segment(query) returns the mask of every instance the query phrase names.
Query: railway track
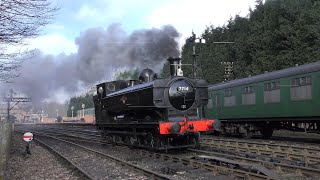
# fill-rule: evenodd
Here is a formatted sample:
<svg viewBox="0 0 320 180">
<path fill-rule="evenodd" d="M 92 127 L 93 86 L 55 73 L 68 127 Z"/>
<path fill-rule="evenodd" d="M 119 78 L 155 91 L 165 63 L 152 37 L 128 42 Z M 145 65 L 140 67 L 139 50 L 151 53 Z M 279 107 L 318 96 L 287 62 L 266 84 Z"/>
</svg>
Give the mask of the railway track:
<svg viewBox="0 0 320 180">
<path fill-rule="evenodd" d="M 318 166 L 316 167 L 308 167 L 308 164 L 303 163 L 299 162 L 300 166 L 296 165 L 290 164 L 290 160 L 288 165 L 287 163 L 282 160 L 277 160 L 279 161 L 274 163 L 275 159 L 266 158 L 260 159 L 256 158 L 252 155 L 243 156 L 239 156 L 231 155 L 233 153 L 227 152 L 222 153 L 216 152 L 214 152 L 215 149 L 211 151 L 207 151 L 196 149 L 189 149 L 190 151 L 203 154 L 212 155 L 216 157 L 223 157 L 241 162 L 254 163 L 266 167 L 270 169 L 274 169 L 278 171 L 281 171 L 282 174 L 287 173 L 293 173 L 298 175 L 296 176 L 300 176 L 302 175 L 306 177 L 311 176 L 320 176 L 320 171 Z M 81 141 L 78 136 L 69 136 L 68 135 L 64 130 L 64 133 L 59 132 L 59 135 L 67 136 L 69 137 L 64 137 L 64 139 L 68 139 L 77 141 L 82 142 L 92 142 L 93 139 L 95 141 L 93 142 L 102 145 L 111 144 L 106 141 L 102 141 L 101 139 L 94 139 L 89 138 L 85 137 L 81 137 Z M 166 157 L 166 159 L 173 159 L 170 157 Z M 83 135 L 83 132 L 79 134 Z M 263 159 L 267 159 L 268 160 L 263 160 Z M 231 151 L 233 150 L 228 150 Z M 142 153 L 145 154 L 147 153 Z"/>
<path fill-rule="evenodd" d="M 205 147 L 216 148 L 221 148 L 230 150 L 238 152 L 243 152 L 256 154 L 263 155 L 267 155 L 271 157 L 279 157 L 288 160 L 300 161 L 304 162 L 307 167 L 310 164 L 320 164 L 320 148 L 314 147 L 307 147 L 297 146 L 282 144 L 273 144 L 262 142 L 255 142 L 242 140 L 238 140 L 223 138 L 202 138 L 202 142 L 201 145 Z"/>
<path fill-rule="evenodd" d="M 320 169 L 317 167 L 312 168 L 310 167 L 306 167 L 288 164 L 279 162 L 275 162 L 268 160 L 261 159 L 255 158 L 250 158 L 246 156 L 236 155 L 233 154 L 235 153 L 221 152 L 217 152 L 208 150 L 204 150 L 194 149 L 190 148 L 189 151 L 194 152 L 200 154 L 206 154 L 212 156 L 221 158 L 221 157 L 233 160 L 240 162 L 243 162 L 253 164 L 258 164 L 269 169 L 273 169 L 273 170 L 278 172 L 279 173 L 283 176 L 287 174 L 294 174 L 295 176 L 312 177 L 320 177 Z"/>
<path fill-rule="evenodd" d="M 126 153 L 134 153 L 139 157 L 136 159 L 145 158 L 149 158 L 154 159 L 158 161 L 168 162 L 166 163 L 171 165 L 177 163 L 180 168 L 180 172 L 182 166 L 183 171 L 192 171 L 196 169 L 201 171 L 201 169 L 207 171 L 203 173 L 212 173 L 212 177 L 222 175 L 225 176 L 231 176 L 235 178 L 246 179 L 278 179 L 276 174 L 272 173 L 268 170 L 263 172 L 262 169 L 253 168 L 255 167 L 244 168 L 241 170 L 233 167 L 228 164 L 223 164 L 218 165 L 209 163 L 205 158 L 199 159 L 193 158 L 180 157 L 173 155 L 163 153 L 159 153 L 145 150 L 132 149 Z M 93 143 L 103 145 L 108 145 L 113 144 L 103 141 L 95 141 L 90 142 Z M 82 140 L 74 139 L 74 141 L 78 141 L 83 142 Z"/>
<path fill-rule="evenodd" d="M 213 164 L 203 159 L 199 159 L 182 157 L 178 157 L 174 155 L 153 152 L 142 150 L 133 149 L 126 152 L 127 154 L 134 153 L 142 158 L 146 158 L 151 159 L 158 161 L 163 161 L 160 163 L 168 164 L 170 165 L 174 164 L 178 167 L 183 167 L 184 171 L 205 171 L 201 173 L 206 173 L 211 175 L 211 177 L 218 176 L 229 176 L 242 179 L 278 179 L 274 174 L 261 172 L 261 169 L 247 168 L 238 169 L 234 167 L 224 163 L 217 165 L 218 164 Z M 42 129 L 38 131 L 45 134 L 46 132 L 46 136 L 50 135 L 50 137 L 65 141 L 71 141 L 76 144 L 81 143 L 95 144 L 102 145 L 109 145 L 111 144 L 100 139 L 97 139 L 95 135 L 85 137 L 85 133 L 74 132 L 74 131 L 68 133 L 68 130 L 61 130 L 61 132 L 56 129 Z M 36 136 L 40 133 L 36 132 Z M 34 132 L 39 130 L 33 130 Z"/>
<path fill-rule="evenodd" d="M 40 144 L 51 152 L 56 155 L 61 159 L 62 159 L 74 169 L 75 169 L 81 174 L 83 178 L 88 179 L 93 179 L 93 176 L 89 174 L 82 168 L 77 165 L 68 158 L 66 157 L 58 151 L 51 147 L 46 143 L 36 138 L 33 139 Z"/>
<path fill-rule="evenodd" d="M 79 157 L 79 155 L 64 153 L 62 153 L 55 149 L 62 149 L 60 148 L 54 148 L 53 149 L 52 144 L 61 143 L 67 144 L 67 146 L 71 146 L 78 149 L 77 150 L 77 151 L 81 151 L 81 154 L 84 154 L 93 153 L 100 156 L 99 157 L 107 159 L 115 162 L 122 166 L 125 166 L 147 177 L 148 178 L 157 179 L 161 179 L 170 180 L 171 178 L 156 172 L 143 168 L 126 161 L 116 157 L 103 153 L 91 148 L 86 147 L 76 143 L 49 135 L 44 134 L 36 132 L 34 132 L 34 133 L 37 138 L 34 138 L 36 141 L 45 146 L 56 153 L 61 157 L 69 162 L 74 167 L 84 174 L 86 178 L 93 179 L 100 179 L 98 176 L 98 178 L 91 172 L 87 172 L 90 166 L 85 168 L 81 166 L 81 163 L 79 163 L 79 159 L 85 157 Z M 51 143 L 51 144 L 44 141 L 49 141 L 47 140 L 50 139 Z M 91 167 L 96 169 L 100 167 Z M 18 131 L 16 132 L 23 133 L 22 131 Z M 39 140 L 41 139 L 46 139 L 44 140 Z M 54 143 L 51 142 L 53 141 Z"/>
<path fill-rule="evenodd" d="M 314 166 L 318 161 L 304 161 L 305 159 L 301 158 L 279 155 L 275 154 L 271 155 L 267 150 L 273 149 L 274 152 L 278 152 L 279 148 L 283 151 L 289 150 L 296 153 L 308 151 L 308 154 L 314 156 L 318 153 L 317 149 L 299 146 L 294 146 L 282 144 L 273 144 L 254 142 L 250 142 L 242 140 L 233 139 L 215 138 L 215 139 L 204 137 L 202 147 L 211 148 L 211 150 L 188 149 L 188 153 L 190 157 L 180 157 L 176 155 L 159 153 L 142 150 L 123 148 L 129 150 L 125 153 L 134 153 L 143 159 L 144 158 L 154 159 L 170 165 L 175 164 L 179 167 L 184 167 L 190 171 L 193 169 L 201 169 L 208 173 L 209 172 L 214 176 L 224 175 L 244 179 L 282 179 L 282 177 L 293 175 L 301 178 L 310 177 L 320 177 L 320 173 L 319 166 Z M 54 136 L 69 141 L 80 143 L 87 143 L 89 146 L 93 144 L 106 146 L 111 146 L 110 142 L 101 139 L 100 135 L 94 132 L 85 130 L 81 131 L 71 129 L 56 128 L 52 129 L 48 128 L 42 128 L 39 132 Z M 258 158 L 255 156 L 263 156 L 269 158 Z M 226 151 L 217 152 L 220 148 Z M 248 153 L 245 156 L 239 155 L 243 153 Z M 299 164 L 289 164 L 293 162 L 297 163 Z M 244 148 L 249 146 L 249 150 Z M 132 163 L 136 164 L 137 162 L 133 161 Z M 193 151 L 193 155 L 189 154 Z M 259 151 L 256 151 L 257 147 Z M 230 141 L 229 143 L 225 141 Z"/>
<path fill-rule="evenodd" d="M 244 167 L 239 168 L 235 168 L 235 167 L 229 164 L 222 163 L 218 164 L 213 164 L 208 161 L 209 157 L 202 157 L 202 159 L 196 158 L 188 158 L 180 157 L 168 154 L 161 153 L 157 153 L 144 150 L 140 150 L 139 152 L 141 156 L 142 155 L 147 156 L 156 159 L 160 159 L 173 163 L 177 163 L 186 166 L 191 166 L 196 169 L 200 168 L 212 172 L 214 176 L 222 175 L 229 176 L 230 176 L 237 179 L 279 179 L 277 175 L 267 170 L 268 171 L 261 171 L 261 169 L 256 169 L 248 166 L 246 170 Z"/>
</svg>

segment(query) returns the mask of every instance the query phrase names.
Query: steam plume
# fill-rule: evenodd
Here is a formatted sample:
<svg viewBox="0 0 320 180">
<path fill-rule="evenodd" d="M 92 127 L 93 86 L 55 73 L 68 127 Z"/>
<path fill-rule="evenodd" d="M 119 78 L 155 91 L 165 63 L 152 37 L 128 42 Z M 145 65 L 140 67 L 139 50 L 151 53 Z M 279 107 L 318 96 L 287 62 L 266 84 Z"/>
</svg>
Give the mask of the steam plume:
<svg viewBox="0 0 320 180">
<path fill-rule="evenodd" d="M 16 90 L 32 97 L 33 102 L 37 103 L 49 98 L 54 99 L 57 94 L 68 94 L 72 95 L 83 88 L 93 84 L 98 81 L 105 80 L 111 80 L 113 73 L 119 68 L 127 67 L 128 68 L 134 68 L 138 67 L 142 69 L 147 67 L 152 68 L 156 67 L 160 68 L 166 58 L 179 55 L 178 44 L 175 40 L 180 36 L 174 27 L 168 25 L 158 29 L 154 28 L 150 29 L 137 30 L 130 34 L 126 33 L 119 24 L 112 24 L 107 29 L 99 28 L 92 28 L 82 32 L 75 42 L 78 46 L 78 50 L 76 54 L 67 55 L 61 54 L 57 56 L 45 55 L 38 51 L 35 52 L 35 56 L 31 59 L 24 62 L 21 71 L 21 76 L 13 81 L 16 82 L 10 86 Z"/>
</svg>

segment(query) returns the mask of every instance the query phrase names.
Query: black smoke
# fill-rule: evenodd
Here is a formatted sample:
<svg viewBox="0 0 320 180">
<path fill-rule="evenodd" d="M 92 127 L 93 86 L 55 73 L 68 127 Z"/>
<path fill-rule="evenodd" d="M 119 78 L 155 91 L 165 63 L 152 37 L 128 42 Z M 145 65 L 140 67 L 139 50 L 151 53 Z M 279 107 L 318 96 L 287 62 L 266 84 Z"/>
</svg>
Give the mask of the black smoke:
<svg viewBox="0 0 320 180">
<path fill-rule="evenodd" d="M 161 28 L 144 29 L 135 31 L 130 34 L 126 33 L 119 24 L 112 24 L 107 29 L 99 28 L 92 28 L 81 33 L 75 42 L 78 46 L 78 50 L 76 54 L 67 55 L 61 54 L 57 56 L 43 54 L 39 51 L 35 51 L 34 56 L 30 59 L 24 62 L 20 71 L 21 74 L 19 78 L 14 79 L 14 84 L 9 84 L 15 90 L 32 97 L 34 103 L 39 103 L 46 99 L 55 97 L 59 93 L 63 92 L 67 94 L 72 95 L 80 91 L 85 87 L 91 86 L 98 81 L 111 80 L 114 72 L 121 68 L 137 68 L 142 69 L 147 67 L 159 70 L 164 61 L 170 56 L 179 56 L 177 38 L 179 38 L 179 34 L 175 28 L 170 25 L 164 26 Z"/>
</svg>

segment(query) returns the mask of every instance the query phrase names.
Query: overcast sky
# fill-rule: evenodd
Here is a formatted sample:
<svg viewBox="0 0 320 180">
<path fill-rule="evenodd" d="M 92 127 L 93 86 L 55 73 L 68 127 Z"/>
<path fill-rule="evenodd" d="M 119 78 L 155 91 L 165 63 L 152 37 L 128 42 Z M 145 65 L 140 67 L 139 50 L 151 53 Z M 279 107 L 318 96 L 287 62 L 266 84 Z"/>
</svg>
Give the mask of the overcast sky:
<svg viewBox="0 0 320 180">
<path fill-rule="evenodd" d="M 41 50 L 46 54 L 51 54 L 56 55 L 62 53 L 69 54 L 77 52 L 77 47 L 74 42 L 76 37 L 82 32 L 89 28 L 96 27 L 106 28 L 111 24 L 116 23 L 120 23 L 123 29 L 129 33 L 137 29 L 152 28 L 158 28 L 164 25 L 170 24 L 174 26 L 181 34 L 180 42 L 183 42 L 186 37 L 190 36 L 192 29 L 196 34 L 200 35 L 207 25 L 221 26 L 226 23 L 231 16 L 233 17 L 237 14 L 245 17 L 248 13 L 250 7 L 254 9 L 255 0 L 165 0 L 159 0 L 157 1 L 147 0 L 80 0 L 74 1 L 56 0 L 57 5 L 61 8 L 53 24 L 48 25 L 44 30 L 43 35 L 35 39 L 30 40 L 30 45 L 29 49 L 37 48 Z"/>
<path fill-rule="evenodd" d="M 60 8 L 54 22 L 43 29 L 43 35 L 29 41 L 28 50 L 40 49 L 35 57 L 25 62 L 20 70 L 21 74 L 12 84 L 8 84 L 8 89 L 12 87 L 17 91 L 33 97 L 33 100 L 37 98 L 39 103 L 42 99 L 63 102 L 78 91 L 82 92 L 101 80 L 111 80 L 115 69 L 130 65 L 135 66 L 149 66 L 159 70 L 168 54 L 167 50 L 180 52 L 176 49 L 177 44 L 169 38 L 177 39 L 181 47 L 193 30 L 199 37 L 206 27 L 212 25 L 216 27 L 224 25 L 230 18 L 236 15 L 247 16 L 250 8 L 254 9 L 255 0 L 139 0 L 78 0 L 74 1 L 66 0 L 53 0 Z M 156 43 L 144 48 L 144 44 L 128 45 L 110 43 L 112 39 L 125 41 L 142 38 Z M 164 25 L 172 25 L 167 27 L 163 30 Z M 165 43 L 160 40 L 166 38 Z M 159 49 L 153 52 L 154 47 Z M 181 34 L 177 35 L 176 30 Z M 80 46 L 79 49 L 75 42 Z M 144 31 L 141 29 L 149 29 Z M 149 60 L 145 62 L 141 60 Z"/>
</svg>

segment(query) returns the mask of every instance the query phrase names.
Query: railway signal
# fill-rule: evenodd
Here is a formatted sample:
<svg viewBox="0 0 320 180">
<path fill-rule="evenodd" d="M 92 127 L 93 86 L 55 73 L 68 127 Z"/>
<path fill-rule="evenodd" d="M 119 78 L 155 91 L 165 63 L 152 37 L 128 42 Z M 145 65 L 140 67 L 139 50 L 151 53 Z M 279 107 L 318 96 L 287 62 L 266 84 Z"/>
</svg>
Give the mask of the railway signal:
<svg viewBox="0 0 320 180">
<path fill-rule="evenodd" d="M 233 67 L 233 62 L 221 62 L 221 63 L 224 67 L 225 71 L 224 72 L 224 81 L 228 81 L 232 78 L 233 74 L 233 70 L 234 66 Z"/>
<path fill-rule="evenodd" d="M 193 54 L 192 52 L 193 60 L 193 78 L 196 78 L 197 77 L 198 67 L 196 56 L 197 56 L 196 49 L 196 44 L 205 44 L 206 42 L 206 40 L 202 38 L 197 38 L 194 32 L 192 32 L 192 36 L 188 39 L 189 43 L 191 43 L 193 47 L 192 46 L 193 50 Z"/>
<path fill-rule="evenodd" d="M 8 102 L 6 101 L 15 102 L 30 102 L 31 100 L 31 98 L 29 97 L 10 97 L 12 98 L 8 97 L 3 99 L 5 100 L 3 101 Z"/>
<path fill-rule="evenodd" d="M 193 31 L 191 37 L 187 39 L 187 43 L 188 42 L 192 44 L 193 51 L 192 56 L 193 54 L 193 78 L 196 78 L 198 74 L 198 70 L 197 57 L 198 55 L 196 51 L 196 44 L 204 44 L 206 43 L 206 39 L 201 38 L 197 38 Z M 227 80 L 232 76 L 233 68 L 233 62 L 226 62 L 232 64 L 229 64 L 228 70 L 224 71 L 227 72 L 225 75 L 225 80 Z M 215 42 L 211 42 L 209 43 L 218 44 L 233 44 L 236 42 L 228 41 L 223 41 L 217 42 L 213 41 Z"/>
</svg>

